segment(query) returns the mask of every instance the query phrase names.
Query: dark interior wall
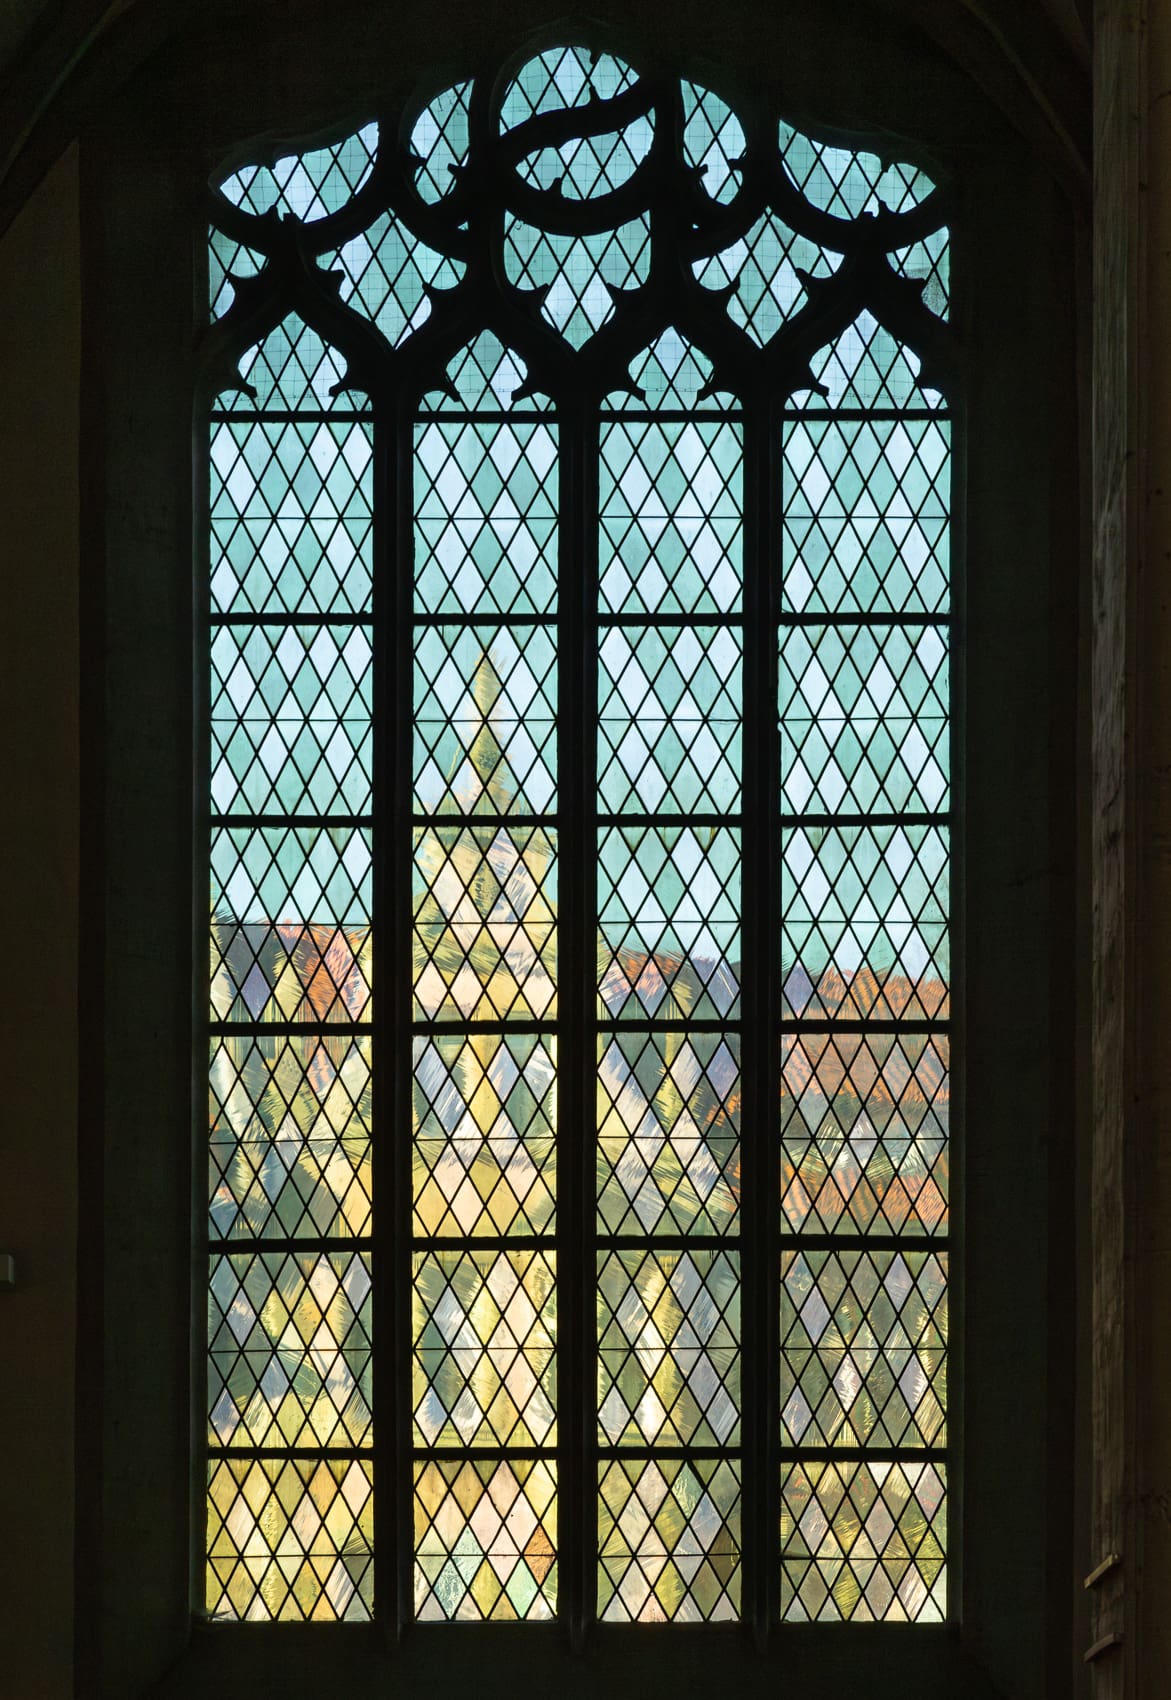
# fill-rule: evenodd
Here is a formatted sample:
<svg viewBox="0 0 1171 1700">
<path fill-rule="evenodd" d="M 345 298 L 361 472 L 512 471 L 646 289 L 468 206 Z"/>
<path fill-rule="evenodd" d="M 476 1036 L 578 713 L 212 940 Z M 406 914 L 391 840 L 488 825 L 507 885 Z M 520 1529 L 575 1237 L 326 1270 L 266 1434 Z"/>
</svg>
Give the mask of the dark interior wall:
<svg viewBox="0 0 1171 1700">
<path fill-rule="evenodd" d="M 0 1029 L 5 1035 L 4 1087 L 0 1112 L 0 1249 L 15 1256 L 17 1286 L 0 1297 L 0 1692 L 14 1700 L 62 1700 L 72 1693 L 75 1279 L 77 1199 L 78 698 L 78 423 L 81 301 L 77 154 L 73 149 L 51 173 L 0 242 L 0 371 L 4 401 L 0 417 L 0 567 L 4 597 L 0 629 L 0 753 L 5 825 L 0 835 L 0 874 L 8 962 L 0 980 Z"/>
<path fill-rule="evenodd" d="M 45 182 L 0 244 L 0 368 L 7 404 L 0 426 L 0 487 L 6 519 L 0 554 L 7 598 L 0 633 L 0 721 L 15 832 L 0 839 L 12 927 L 23 924 L 28 941 L 0 990 L 3 1030 L 12 1036 L 0 1218 L 0 1250 L 16 1251 L 20 1287 L 0 1297 L 0 1346 L 6 1365 L 0 1412 L 0 1528 L 10 1531 L 0 1562 L 0 1694 L 16 1700 L 53 1700 L 73 1692 L 73 1455 L 77 1090 L 77 491 L 80 304 L 77 164 L 72 155 Z M 175 94 L 195 133 L 233 137 L 232 99 L 249 96 L 273 128 L 337 115 L 311 108 L 316 89 L 346 76 L 344 61 L 365 57 L 368 83 L 410 56 L 389 38 L 382 2 L 349 8 L 365 15 L 365 46 L 333 32 L 334 66 L 325 69 L 312 31 L 307 52 L 278 59 L 277 76 L 256 82 L 254 57 L 283 8 L 255 3 L 225 30 L 205 85 L 166 84 L 166 56 L 139 83 L 139 98 L 156 120 Z M 142 408 L 115 482 L 117 498 L 139 516 L 135 557 L 145 585 L 182 526 L 158 515 L 167 485 L 184 478 L 188 443 L 161 446 L 149 408 Z M 697 37 L 713 70 L 750 59 L 757 6 L 741 0 L 717 11 L 698 0 L 684 0 L 675 25 Z M 891 40 L 863 32 L 858 52 L 832 69 L 840 108 L 846 117 L 880 111 Z M 757 79 L 796 90 L 819 56 L 815 35 L 807 33 L 759 58 Z M 479 8 L 471 33 L 481 43 L 546 12 L 535 0 Z M 411 53 L 432 56 L 448 16 L 471 8 L 416 8 L 402 25 Z M 1019 1639 L 1004 1615 L 992 1623 L 984 1658 L 1010 1686 Z M 139 352 L 128 337 L 114 361 L 121 396 L 143 398 Z M 127 1445 L 123 1492 L 137 1495 L 135 1515 L 149 1516 L 153 1488 Z M 139 980 L 148 950 L 166 982 L 166 951 L 156 939 L 130 946 L 123 966 Z M 1063 221 L 1057 198 L 1041 191 L 1020 198 L 1017 214 Z M 649 44 L 661 26 L 662 8 L 648 3 L 627 8 Z M 923 87 L 923 126 L 929 130 L 949 101 L 948 87 Z M 145 301 L 158 260 L 144 247 L 133 272 Z M 1074 515 L 1063 487 L 1051 496 L 1067 548 Z M 1031 287 L 1059 287 L 1066 237 L 1053 237 L 1054 268 Z M 1037 408 L 1037 430 L 1073 404 L 1066 393 Z M 182 806 L 172 797 L 167 839 L 182 853 Z M 125 1334 L 131 1360 L 150 1347 L 142 1319 Z M 138 1124 L 144 1147 L 161 1133 L 148 1105 Z M 115 1218 L 132 1232 L 136 1207 L 114 1200 Z M 156 184 L 159 223 L 165 223 L 171 184 Z M 141 1573 L 141 1553 L 124 1541 L 121 1560 Z M 1021 1609 L 1037 1615 L 1031 1577 L 1021 1591 Z M 1025 926 L 1035 899 L 1027 885 L 1018 894 Z M 141 1639 L 134 1618 L 119 1627 L 126 1643 Z M 82 1588 L 96 1593 L 100 1579 L 82 1567 Z M 170 214 L 169 238 L 194 206 Z M 1050 613 L 1040 596 L 1034 614 L 1039 630 Z M 165 475 L 153 483 L 140 475 L 146 465 Z M 1048 1505 L 1057 1504 L 1063 1484 L 1053 1480 Z M 169 303 L 178 324 L 187 303 Z M 150 1056 L 149 1034 L 135 1058 Z M 981 139 L 973 116 L 968 139 Z M 118 663 L 133 672 L 133 653 Z M 98 1272 L 85 1264 L 87 1286 Z"/>
</svg>

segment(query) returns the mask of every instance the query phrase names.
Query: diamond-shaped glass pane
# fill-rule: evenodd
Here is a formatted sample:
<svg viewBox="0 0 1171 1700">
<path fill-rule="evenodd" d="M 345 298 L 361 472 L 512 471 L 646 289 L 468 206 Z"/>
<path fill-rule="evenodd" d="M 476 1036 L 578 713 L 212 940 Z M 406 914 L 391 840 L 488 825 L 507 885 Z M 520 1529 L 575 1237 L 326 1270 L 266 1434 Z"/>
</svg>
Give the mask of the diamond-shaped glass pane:
<svg viewBox="0 0 1171 1700">
<path fill-rule="evenodd" d="M 782 1619 L 786 1621 L 887 1621 L 940 1622 L 946 1612 L 946 1471 L 941 1463 L 807 1463 L 785 1466 L 782 1478 Z"/>
<path fill-rule="evenodd" d="M 209 1166 L 211 1234 L 228 1239 L 366 1235 L 370 1230 L 371 1182 L 370 1114 L 370 1038 L 298 1036 L 262 1038 L 229 1037 L 212 1041 L 209 1080 L 210 1143 Z"/>
<path fill-rule="evenodd" d="M 929 1446 L 943 1442 L 946 1406 L 947 1254 L 923 1250 L 841 1251 L 792 1250 L 781 1253 L 781 1439 L 783 1445 L 908 1447 Z"/>
<path fill-rule="evenodd" d="M 383 213 L 364 231 L 349 239 L 340 249 L 322 255 L 320 263 L 327 272 L 341 272 L 339 299 L 371 319 L 394 347 L 429 319 L 431 311 L 428 288 L 451 289 L 462 280 L 465 265 L 431 249 L 390 213 Z"/>
<path fill-rule="evenodd" d="M 701 1622 L 734 1619 L 740 1615 L 741 1489 L 739 1461 L 664 1458 L 648 1461 L 619 1459 L 599 1465 L 599 1533 L 598 1616 L 604 1621 Z"/>
<path fill-rule="evenodd" d="M 421 163 L 417 180 L 418 191 L 425 201 L 434 204 L 452 190 L 456 181 L 455 171 L 466 162 L 468 147 L 469 104 L 472 85 L 468 80 L 444 90 L 427 105 L 417 119 L 411 133 L 411 149 Z"/>
<path fill-rule="evenodd" d="M 219 814 L 368 813 L 371 805 L 371 730 L 372 653 L 369 627 L 271 626 L 230 626 L 213 629 L 211 645 L 211 803 Z"/>
<path fill-rule="evenodd" d="M 364 397 L 345 390 L 347 363 L 343 354 L 325 342 L 319 333 L 293 312 L 240 358 L 238 369 L 243 382 L 254 389 L 256 406 L 263 410 L 295 412 L 315 411 L 338 407 L 348 409 L 364 406 Z"/>
<path fill-rule="evenodd" d="M 923 299 L 928 308 L 939 317 L 944 319 L 948 317 L 950 294 L 950 264 L 949 231 L 945 226 L 922 240 L 893 252 L 889 259 L 901 276 L 924 281 Z"/>
<path fill-rule="evenodd" d="M 783 1211 L 792 1231 L 929 1235 L 948 1231 L 949 1040 L 945 1035 L 837 1034 L 782 1034 Z"/>
<path fill-rule="evenodd" d="M 787 320 L 806 304 L 806 289 L 800 273 L 821 278 L 832 276 L 841 262 L 841 256 L 792 231 L 772 213 L 765 213 L 747 233 L 728 248 L 693 265 L 694 274 L 701 285 L 712 290 L 732 288 L 727 300 L 727 312 L 759 346 L 767 343 Z"/>
<path fill-rule="evenodd" d="M 631 363 L 629 370 L 630 389 L 617 392 L 607 398 L 607 406 L 613 409 L 654 408 L 721 411 L 733 400 L 727 394 L 707 392 L 712 376 L 712 361 L 671 326 Z"/>
<path fill-rule="evenodd" d="M 496 424 L 438 421 L 417 427 L 415 449 L 416 554 L 415 607 L 419 613 L 458 616 L 549 613 L 556 600 L 558 481 L 556 429 L 544 422 Z"/>
<path fill-rule="evenodd" d="M 592 54 L 584 47 L 553 48 L 528 60 L 506 92 L 501 111 L 501 130 L 505 132 L 539 113 L 584 106 L 595 100 L 607 100 L 635 85 L 638 76 L 630 67 L 608 54 Z"/>
<path fill-rule="evenodd" d="M 211 558 L 211 603 L 213 613 L 347 614 L 369 609 L 371 594 L 372 439 L 368 423 L 222 423 L 212 426 L 210 465 Z"/>
<path fill-rule="evenodd" d="M 710 827 L 629 827 L 603 829 L 599 836 L 598 887 L 599 923 L 599 1014 L 615 1017 L 657 1015 L 660 1019 L 734 1017 L 739 1013 L 741 887 L 740 830 Z"/>
<path fill-rule="evenodd" d="M 880 827 L 800 828 L 783 833 L 782 896 L 783 919 L 784 1014 L 809 1017 L 945 1019 L 948 1012 L 949 945 L 948 928 L 949 869 L 946 828 L 901 825 Z"/>
<path fill-rule="evenodd" d="M 414 1490 L 415 1561 L 415 1610 L 418 1621 L 549 1620 L 555 1613 L 557 1601 L 557 1527 L 556 1466 L 552 1461 L 482 1458 L 415 1463 Z"/>
<path fill-rule="evenodd" d="M 784 434 L 784 557 L 782 590 L 786 609 L 799 612 L 878 613 L 947 613 L 949 598 L 950 427 L 943 421 L 823 422 L 809 420 L 787 424 Z"/>
<path fill-rule="evenodd" d="M 613 1445 L 736 1445 L 740 1428 L 740 1261 L 738 1251 L 660 1251 L 637 1249 L 599 1253 L 598 1317 L 599 1337 L 599 1439 Z"/>
<path fill-rule="evenodd" d="M 741 677 L 742 631 L 729 627 L 696 626 L 604 629 L 600 642 L 599 801 L 602 811 L 613 813 L 679 813 L 736 811 L 740 805 L 742 684 Z"/>
<path fill-rule="evenodd" d="M 920 357 L 900 341 L 867 310 L 863 310 L 849 327 L 810 359 L 809 370 L 822 391 L 801 392 L 799 404 L 811 410 L 830 408 L 895 409 L 928 407 L 941 404 L 938 392 L 919 386 Z"/>
<path fill-rule="evenodd" d="M 283 1252 L 258 1250 L 211 1257 L 208 1301 L 208 1443 L 236 1447 L 347 1447 L 369 1443 L 371 1424 L 370 1258 L 363 1252 Z"/>
<path fill-rule="evenodd" d="M 783 809 L 793 813 L 936 812 L 948 808 L 950 767 L 948 733 L 949 661 L 947 632 L 935 626 L 866 627 L 805 625 L 782 630 L 779 686 Z"/>
<path fill-rule="evenodd" d="M 369 177 L 378 145 L 378 125 L 373 123 L 327 148 L 282 157 L 272 166 L 248 164 L 226 179 L 219 187 L 227 199 L 247 213 L 258 215 L 273 212 L 309 223 L 340 210 Z"/>
<path fill-rule="evenodd" d="M 603 613 L 735 613 L 742 607 L 742 455 L 740 426 L 706 421 L 664 424 L 630 419 L 602 424 L 600 470 L 600 605 Z"/>
<path fill-rule="evenodd" d="M 556 727 L 557 685 L 556 630 L 551 627 L 453 626 L 419 628 L 414 641 L 414 780 L 417 811 L 470 814 L 541 813 L 556 807 Z"/>
<path fill-rule="evenodd" d="M 522 180 L 541 191 L 557 190 L 566 199 L 579 201 L 610 193 L 626 184 L 649 155 L 654 135 L 653 119 L 649 113 L 633 117 L 620 128 L 594 135 L 573 138 L 555 147 L 540 148 L 521 161 L 517 169 Z"/>
<path fill-rule="evenodd" d="M 366 1621 L 373 1612 L 373 1467 L 369 1460 L 219 1458 L 208 1463 L 208 1546 L 206 1602 L 210 1615 L 227 1620 Z"/>
<path fill-rule="evenodd" d="M 421 1445 L 543 1446 L 556 1440 L 556 1294 L 553 1253 L 468 1250 L 416 1253 L 413 1262 L 413 1395 L 415 1440 Z"/>
<path fill-rule="evenodd" d="M 212 843 L 211 1009 L 220 1020 L 353 1021 L 369 1019 L 371 972 L 370 909 L 372 879 L 370 833 L 364 829 L 287 826 L 250 829 L 233 827 L 214 832 Z"/>
<path fill-rule="evenodd" d="M 519 393 L 527 386 L 527 367 L 516 351 L 505 346 L 492 331 L 483 331 L 458 352 L 448 364 L 442 386 L 427 393 L 420 404 L 423 411 L 457 413 L 507 410 L 517 403 L 526 415 L 547 409 L 552 405 L 546 396 Z"/>
<path fill-rule="evenodd" d="M 509 216 L 506 221 L 504 256 L 508 280 L 523 290 L 541 289 L 547 291 L 540 303 L 542 316 L 575 348 L 579 348 L 611 318 L 615 310 L 613 291 L 633 289 L 647 280 L 650 262 L 650 232 L 648 218 L 631 221 L 610 232 L 574 237 L 542 231 Z"/>
<path fill-rule="evenodd" d="M 718 1234 L 736 1231 L 740 1192 L 740 1036 L 735 1033 L 636 1033 L 602 1035 L 598 1042 L 598 1227 L 610 1234 L 698 1233 Z"/>
<path fill-rule="evenodd" d="M 722 203 L 732 200 L 740 184 L 735 168 L 745 152 L 746 140 L 741 123 L 725 102 L 711 91 L 684 80 L 681 85 L 684 111 L 683 151 L 686 162 L 700 173 L 705 192 Z"/>
<path fill-rule="evenodd" d="M 267 262 L 267 257 L 210 226 L 208 234 L 208 297 L 211 320 L 217 320 L 228 311 L 235 297 L 231 278 L 245 278 L 255 276 Z"/>
<path fill-rule="evenodd" d="M 414 885 L 414 1001 L 416 1017 L 487 1020 L 538 1018 L 556 1013 L 556 834 L 543 828 L 476 827 L 419 828 L 415 835 Z"/>
<path fill-rule="evenodd" d="M 804 135 L 782 122 L 779 126 L 779 141 L 784 167 L 805 198 L 820 209 L 840 218 L 854 219 L 864 213 L 875 214 L 884 209 L 898 214 L 910 211 L 934 191 L 936 185 L 929 176 L 908 163 L 887 163 L 876 154 L 837 148 Z"/>
<path fill-rule="evenodd" d="M 555 1199 L 556 1118 L 556 1041 L 551 1035 L 442 1035 L 414 1040 L 414 1220 L 416 1232 L 426 1235 L 531 1234 L 551 1229 Z"/>
</svg>

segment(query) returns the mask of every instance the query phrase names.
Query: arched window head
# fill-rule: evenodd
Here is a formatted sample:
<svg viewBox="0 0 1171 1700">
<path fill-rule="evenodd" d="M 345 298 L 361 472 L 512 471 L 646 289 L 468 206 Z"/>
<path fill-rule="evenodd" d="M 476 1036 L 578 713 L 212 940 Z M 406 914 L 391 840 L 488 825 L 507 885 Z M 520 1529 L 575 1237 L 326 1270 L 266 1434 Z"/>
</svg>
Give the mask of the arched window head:
<svg viewBox="0 0 1171 1700">
<path fill-rule="evenodd" d="M 417 1619 L 639 1622 L 939 1620 L 947 1616 L 951 409 L 955 398 L 945 190 L 909 156 L 796 130 L 779 111 L 569 43 L 455 84 L 316 147 L 230 161 L 211 193 L 208 336 L 211 959 L 207 1611 L 230 1619 Z"/>
</svg>

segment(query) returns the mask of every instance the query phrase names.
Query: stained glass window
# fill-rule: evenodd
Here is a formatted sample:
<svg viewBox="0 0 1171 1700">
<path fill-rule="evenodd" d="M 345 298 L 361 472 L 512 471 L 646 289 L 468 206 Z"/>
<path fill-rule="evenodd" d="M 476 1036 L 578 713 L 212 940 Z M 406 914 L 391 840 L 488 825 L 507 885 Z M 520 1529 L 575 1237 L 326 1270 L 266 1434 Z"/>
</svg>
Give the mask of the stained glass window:
<svg viewBox="0 0 1171 1700">
<path fill-rule="evenodd" d="M 234 168 L 213 184 L 209 254 L 206 695 L 211 878 L 207 1418 L 207 1612 L 229 1620 L 417 1620 L 631 1622 L 939 1620 L 947 1615 L 951 409 L 947 192 L 918 162 L 819 139 L 750 104 L 569 45 L 386 111 L 330 145 Z"/>
</svg>

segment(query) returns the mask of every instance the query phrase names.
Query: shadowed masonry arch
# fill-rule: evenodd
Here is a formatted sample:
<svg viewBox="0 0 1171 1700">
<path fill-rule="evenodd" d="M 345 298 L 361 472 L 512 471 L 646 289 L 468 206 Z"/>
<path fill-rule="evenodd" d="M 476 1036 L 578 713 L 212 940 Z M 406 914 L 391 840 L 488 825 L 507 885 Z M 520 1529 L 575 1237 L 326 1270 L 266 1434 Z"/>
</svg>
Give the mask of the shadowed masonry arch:
<svg viewBox="0 0 1171 1700">
<path fill-rule="evenodd" d="M 1063 892 L 1040 914 L 1019 888 L 1038 840 L 1070 856 L 1062 757 L 1049 729 L 1069 711 L 1069 684 L 1054 660 L 1068 645 L 1074 610 L 1051 589 L 1073 517 L 1051 494 L 1074 461 L 1068 384 L 1072 240 L 1067 202 L 995 107 L 902 16 L 863 7 L 832 26 L 815 6 L 743 6 L 714 21 L 697 9 L 677 14 L 678 58 L 669 69 L 846 137 L 890 141 L 946 168 L 956 184 L 957 330 L 969 399 L 962 522 L 970 573 L 961 614 L 970 658 L 963 705 L 967 823 L 965 1121 L 982 1132 L 967 1165 L 968 1280 L 962 1313 L 970 1398 L 960 1447 L 967 1503 L 981 1508 L 962 1534 L 959 1626 L 910 1632 L 787 1625 L 756 1646 L 738 1630 L 685 1642 L 633 1628 L 569 1661 L 556 1631 L 470 1630 L 439 1647 L 419 1628 L 391 1653 L 376 1630 L 189 1629 L 187 1446 L 188 1233 L 203 1177 L 186 1184 L 191 985 L 176 985 L 175 962 L 198 962 L 188 930 L 192 810 L 187 752 L 203 712 L 186 691 L 194 619 L 189 466 L 200 260 L 192 236 L 206 175 L 225 157 L 308 145 L 346 114 L 357 123 L 378 99 L 429 95 L 509 49 L 565 38 L 537 7 L 502 20 L 458 10 L 401 16 L 389 32 L 381 7 L 275 17 L 266 9 L 190 24 L 98 106 L 85 151 L 92 377 L 87 613 L 96 633 L 88 675 L 102 782 L 87 822 L 87 861 L 110 872 L 109 887 L 91 891 L 86 1024 L 91 1056 L 105 1056 L 105 1105 L 86 1109 L 86 1174 L 105 1173 L 104 1212 L 85 1231 L 106 1285 L 86 1294 L 85 1404 L 101 1418 L 100 1459 L 87 1459 L 80 1561 L 83 1666 L 112 1692 L 140 1692 L 171 1664 L 170 1692 L 279 1679 L 289 1692 L 312 1692 L 344 1669 L 346 1686 L 442 1692 L 474 1672 L 479 1692 L 509 1691 L 519 1658 L 550 1691 L 587 1693 L 670 1674 L 684 1694 L 725 1679 L 734 1659 L 746 1693 L 788 1680 L 805 1695 L 889 1679 L 894 1692 L 1036 1692 L 1063 1636 L 1068 1453 L 1040 1437 L 1065 1434 L 1071 1358 L 1049 1299 L 1063 1289 L 1065 1171 L 1049 1170 L 1043 1139 L 1069 1115 L 1069 1055 L 1049 1042 L 1064 974 Z M 650 8 L 598 25 L 600 43 L 642 64 L 661 64 L 661 17 Z M 130 10 L 106 62 L 112 82 L 138 53 Z M 1006 1343 L 998 1320 L 1011 1310 L 1021 1327 Z"/>
</svg>

